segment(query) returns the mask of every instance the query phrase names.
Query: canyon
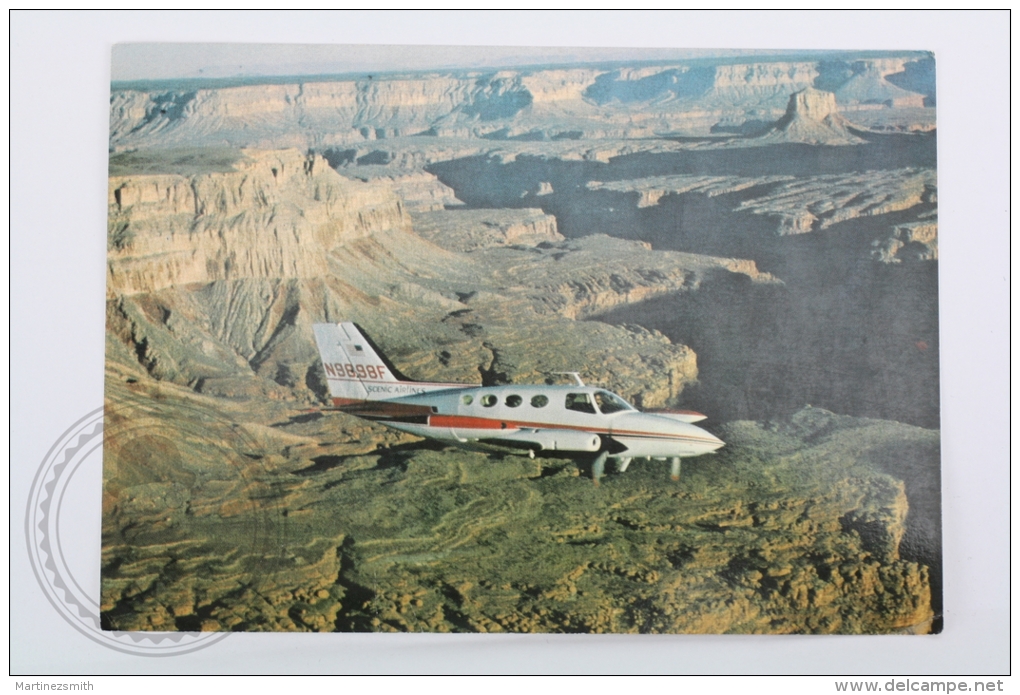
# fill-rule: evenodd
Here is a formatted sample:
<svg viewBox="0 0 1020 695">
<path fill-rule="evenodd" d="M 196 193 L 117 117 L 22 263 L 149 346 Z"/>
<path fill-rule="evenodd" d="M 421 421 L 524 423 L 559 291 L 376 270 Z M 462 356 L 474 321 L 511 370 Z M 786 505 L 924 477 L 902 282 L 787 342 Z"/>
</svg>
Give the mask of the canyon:
<svg viewBox="0 0 1020 695">
<path fill-rule="evenodd" d="M 102 612 L 105 627 L 120 630 L 207 630 L 848 633 L 924 632 L 941 630 L 941 576 L 934 71 L 927 53 L 844 59 L 694 61 L 673 65 L 588 66 L 348 77 L 224 85 L 115 85 L 111 99 Z M 355 320 L 403 372 L 415 379 L 487 384 L 542 383 L 553 372 L 575 371 L 644 408 L 695 407 L 728 445 L 716 455 L 686 460 L 681 482 L 671 483 L 659 462 L 639 463 L 594 489 L 580 460 L 502 457 L 448 449 L 324 408 L 327 392 L 310 325 Z"/>
</svg>

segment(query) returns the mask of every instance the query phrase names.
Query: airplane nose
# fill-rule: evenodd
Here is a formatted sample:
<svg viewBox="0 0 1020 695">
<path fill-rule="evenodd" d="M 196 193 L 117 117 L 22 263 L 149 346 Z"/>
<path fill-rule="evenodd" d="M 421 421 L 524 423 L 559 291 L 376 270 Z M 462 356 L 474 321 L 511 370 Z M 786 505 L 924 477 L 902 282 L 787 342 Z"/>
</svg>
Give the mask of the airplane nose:
<svg viewBox="0 0 1020 695">
<path fill-rule="evenodd" d="M 713 452 L 725 446 L 725 442 L 706 430 L 688 422 L 659 414 L 645 413 L 620 414 L 614 421 L 611 435 L 625 445 L 632 452 L 647 452 L 642 455 L 655 457 L 688 456 L 696 456 Z M 638 457 L 642 453 L 633 453 Z"/>
<path fill-rule="evenodd" d="M 699 432 L 704 439 L 704 443 L 705 453 L 711 453 L 725 446 L 725 442 L 720 439 L 711 433 L 701 428 L 697 428 Z"/>
</svg>

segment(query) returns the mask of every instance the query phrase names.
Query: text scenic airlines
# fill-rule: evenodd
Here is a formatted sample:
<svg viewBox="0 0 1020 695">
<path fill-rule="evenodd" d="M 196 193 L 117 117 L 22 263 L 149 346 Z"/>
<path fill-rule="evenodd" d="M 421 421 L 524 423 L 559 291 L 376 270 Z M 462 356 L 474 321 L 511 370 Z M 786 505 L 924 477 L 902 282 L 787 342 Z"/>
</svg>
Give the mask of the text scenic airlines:
<svg viewBox="0 0 1020 695">
<path fill-rule="evenodd" d="M 519 453 L 557 452 L 561 455 L 594 455 L 592 475 L 596 485 L 603 474 L 607 459 L 613 459 L 618 471 L 624 471 L 634 457 L 671 461 L 673 479 L 679 479 L 681 458 L 710 453 L 725 445 L 723 441 L 693 424 L 706 416 L 690 411 L 640 412 L 616 394 L 597 387 L 586 386 L 574 372 L 575 385 L 526 385 L 486 386 L 411 381 L 405 378 L 378 354 L 371 343 L 354 323 L 345 322 L 337 324 L 315 324 L 313 328 L 334 405 L 340 410 L 409 433 L 463 447 Z"/>
</svg>

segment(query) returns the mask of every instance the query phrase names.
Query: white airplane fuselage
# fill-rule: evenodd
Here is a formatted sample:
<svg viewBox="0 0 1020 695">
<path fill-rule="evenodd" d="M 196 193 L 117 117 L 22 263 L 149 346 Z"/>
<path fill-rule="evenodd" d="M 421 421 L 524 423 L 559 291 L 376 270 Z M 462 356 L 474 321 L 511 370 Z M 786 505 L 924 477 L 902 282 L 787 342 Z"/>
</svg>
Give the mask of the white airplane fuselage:
<svg viewBox="0 0 1020 695">
<path fill-rule="evenodd" d="M 392 366 L 384 362 L 354 323 L 315 324 L 315 333 L 334 406 L 340 410 L 409 433 L 463 447 L 535 455 L 540 452 L 595 456 L 593 475 L 597 482 L 606 459 L 614 459 L 619 470 L 625 470 L 633 457 L 672 459 L 674 477 L 679 476 L 679 458 L 708 454 L 725 445 L 721 440 L 693 423 L 706 417 L 689 411 L 641 412 L 608 390 L 579 383 L 572 385 L 511 385 L 489 386 L 420 382 L 399 378 Z"/>
<path fill-rule="evenodd" d="M 490 387 L 462 386 L 375 402 L 369 417 L 395 429 L 426 437 L 463 445 L 477 443 L 498 448 L 515 448 L 511 443 L 519 439 L 522 445 L 531 442 L 543 445 L 521 449 L 595 452 L 600 450 L 603 437 L 611 438 L 631 457 L 691 457 L 715 451 L 723 445 L 722 441 L 701 428 L 673 417 L 624 409 L 603 415 L 595 404 L 596 394 L 612 393 L 598 387 L 549 385 L 545 386 L 498 386 Z M 555 431 L 566 446 L 557 448 Z M 578 403 L 577 396 L 587 396 L 589 403 Z M 577 410 L 590 405 L 592 413 Z M 573 408 L 567 408 L 568 397 Z M 532 401 L 543 404 L 536 408 Z"/>
</svg>

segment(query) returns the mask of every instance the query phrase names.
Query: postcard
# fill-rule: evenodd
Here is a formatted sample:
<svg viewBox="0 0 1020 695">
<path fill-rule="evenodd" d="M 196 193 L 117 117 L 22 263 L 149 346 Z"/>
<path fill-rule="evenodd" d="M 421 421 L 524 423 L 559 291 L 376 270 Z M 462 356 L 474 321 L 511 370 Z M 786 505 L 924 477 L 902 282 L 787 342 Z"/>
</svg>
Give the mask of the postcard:
<svg viewBox="0 0 1020 695">
<path fill-rule="evenodd" d="M 926 52 L 723 51 L 124 44 L 114 47 L 110 119 L 101 619 L 110 631 L 237 631 L 561 633 L 926 634 L 942 630 L 935 58 Z M 377 69 L 413 50 L 421 64 Z"/>
</svg>

